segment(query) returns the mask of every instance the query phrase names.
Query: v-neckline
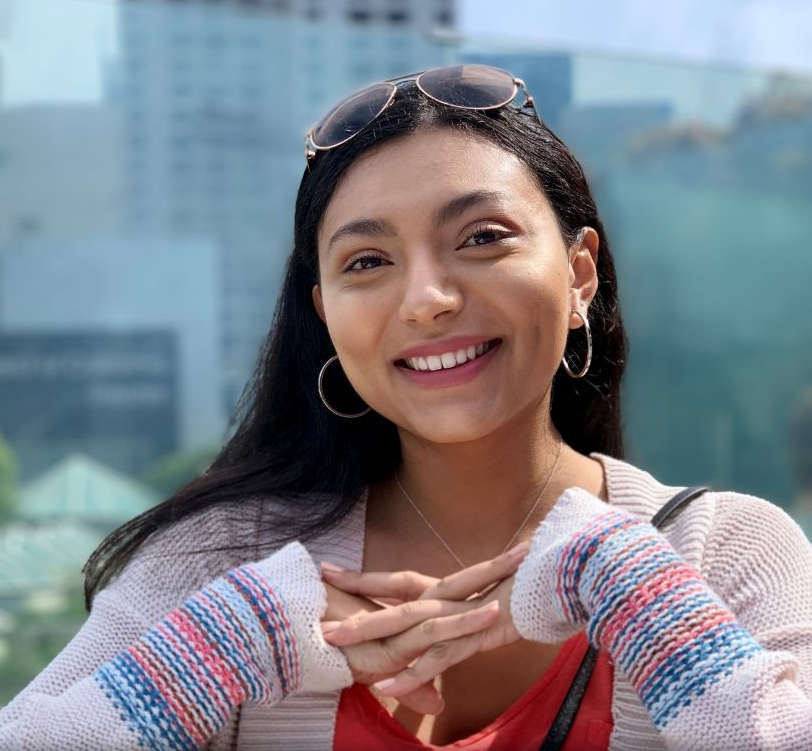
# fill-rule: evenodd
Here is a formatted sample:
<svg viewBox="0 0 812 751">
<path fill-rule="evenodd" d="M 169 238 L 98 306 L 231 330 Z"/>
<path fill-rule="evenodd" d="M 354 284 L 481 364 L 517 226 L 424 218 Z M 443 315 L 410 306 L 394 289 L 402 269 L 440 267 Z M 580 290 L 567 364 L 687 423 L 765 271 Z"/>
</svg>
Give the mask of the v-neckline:
<svg viewBox="0 0 812 751">
<path fill-rule="evenodd" d="M 555 658 L 534 683 L 506 709 L 484 727 L 468 736 L 444 745 L 427 744 L 405 728 L 392 714 L 372 693 L 366 686 L 357 683 L 345 691 L 355 691 L 370 713 L 376 713 L 377 723 L 393 735 L 416 749 L 428 749 L 432 751 L 447 749 L 460 749 L 474 744 L 496 731 L 523 711 L 531 703 L 538 699 L 553 682 L 572 659 L 577 659 L 579 664 L 588 647 L 585 635 L 582 631 L 564 643 Z"/>
</svg>

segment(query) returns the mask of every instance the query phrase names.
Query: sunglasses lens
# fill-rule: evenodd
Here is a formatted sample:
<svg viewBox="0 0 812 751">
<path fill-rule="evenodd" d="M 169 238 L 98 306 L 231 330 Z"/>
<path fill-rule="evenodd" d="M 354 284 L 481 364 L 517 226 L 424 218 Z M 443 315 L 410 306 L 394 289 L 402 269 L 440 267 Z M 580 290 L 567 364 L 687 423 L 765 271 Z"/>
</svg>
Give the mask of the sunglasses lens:
<svg viewBox="0 0 812 751">
<path fill-rule="evenodd" d="M 518 91 L 512 75 L 506 71 L 485 65 L 469 64 L 428 71 L 420 75 L 417 82 L 421 90 L 428 96 L 444 104 L 473 109 L 487 109 L 503 106 L 512 100 Z"/>
<path fill-rule="evenodd" d="M 377 83 L 357 92 L 341 102 L 332 110 L 323 119 L 312 131 L 311 138 L 316 147 L 330 148 L 346 141 L 377 118 L 389 102 L 395 90 L 394 84 L 388 83 Z"/>
</svg>

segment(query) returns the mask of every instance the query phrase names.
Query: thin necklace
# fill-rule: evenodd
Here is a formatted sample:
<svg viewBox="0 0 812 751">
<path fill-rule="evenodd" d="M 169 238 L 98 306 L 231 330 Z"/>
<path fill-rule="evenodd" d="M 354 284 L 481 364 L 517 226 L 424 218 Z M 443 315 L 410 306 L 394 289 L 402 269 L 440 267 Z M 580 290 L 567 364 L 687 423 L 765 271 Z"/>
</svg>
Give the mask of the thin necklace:
<svg viewBox="0 0 812 751">
<path fill-rule="evenodd" d="M 538 496 L 522 522 L 518 528 L 502 551 L 501 555 L 509 550 L 514 541 L 524 528 L 527 522 L 539 504 L 548 486 L 557 467 L 562 451 L 563 441 L 559 441 L 558 449 L 554 463 L 550 472 Z M 395 479 L 403 495 L 415 511 L 421 518 L 426 525 L 454 559 L 462 569 L 467 568 L 466 564 L 460 559 L 408 494 L 402 484 L 397 474 L 395 474 Z"/>
</svg>

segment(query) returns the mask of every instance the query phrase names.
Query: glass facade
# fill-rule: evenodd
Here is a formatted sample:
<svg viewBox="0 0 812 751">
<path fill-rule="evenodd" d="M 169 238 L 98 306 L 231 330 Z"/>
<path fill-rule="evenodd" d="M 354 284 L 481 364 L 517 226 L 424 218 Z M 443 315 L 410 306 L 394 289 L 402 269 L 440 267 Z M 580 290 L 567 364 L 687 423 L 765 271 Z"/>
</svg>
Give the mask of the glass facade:
<svg viewBox="0 0 812 751">
<path fill-rule="evenodd" d="M 812 263 L 812 80 L 793 76 L 460 39 L 453 33 L 454 3 L 391 3 L 349 3 L 339 19 L 332 4 L 192 1 L 0 0 L 0 676 L 0 705 L 16 693 L 82 624 L 80 566 L 102 536 L 203 469 L 225 436 L 229 417 L 268 327 L 292 235 L 293 201 L 304 166 L 303 133 L 327 106 L 367 82 L 456 61 L 487 62 L 524 78 L 543 117 L 583 162 L 592 184 L 619 269 L 621 300 L 632 346 L 624 401 L 628 456 L 667 483 L 705 483 L 767 497 L 810 525 L 812 499 Z"/>
</svg>

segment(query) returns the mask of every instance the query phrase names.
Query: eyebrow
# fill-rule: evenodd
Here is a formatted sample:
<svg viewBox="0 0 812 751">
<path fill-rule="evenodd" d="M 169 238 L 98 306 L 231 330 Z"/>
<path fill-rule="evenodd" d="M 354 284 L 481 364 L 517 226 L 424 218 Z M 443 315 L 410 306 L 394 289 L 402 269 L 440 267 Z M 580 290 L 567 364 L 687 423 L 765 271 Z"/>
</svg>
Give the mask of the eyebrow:
<svg viewBox="0 0 812 751">
<path fill-rule="evenodd" d="M 453 198 L 441 206 L 434 212 L 433 219 L 435 225 L 439 226 L 447 223 L 469 209 L 482 203 L 497 201 L 504 201 L 508 198 L 504 192 L 481 189 L 469 192 Z M 357 219 L 349 222 L 341 226 L 331 237 L 327 247 L 328 252 L 339 240 L 356 235 L 363 235 L 393 237 L 397 234 L 395 229 L 388 221 L 375 219 Z"/>
</svg>

